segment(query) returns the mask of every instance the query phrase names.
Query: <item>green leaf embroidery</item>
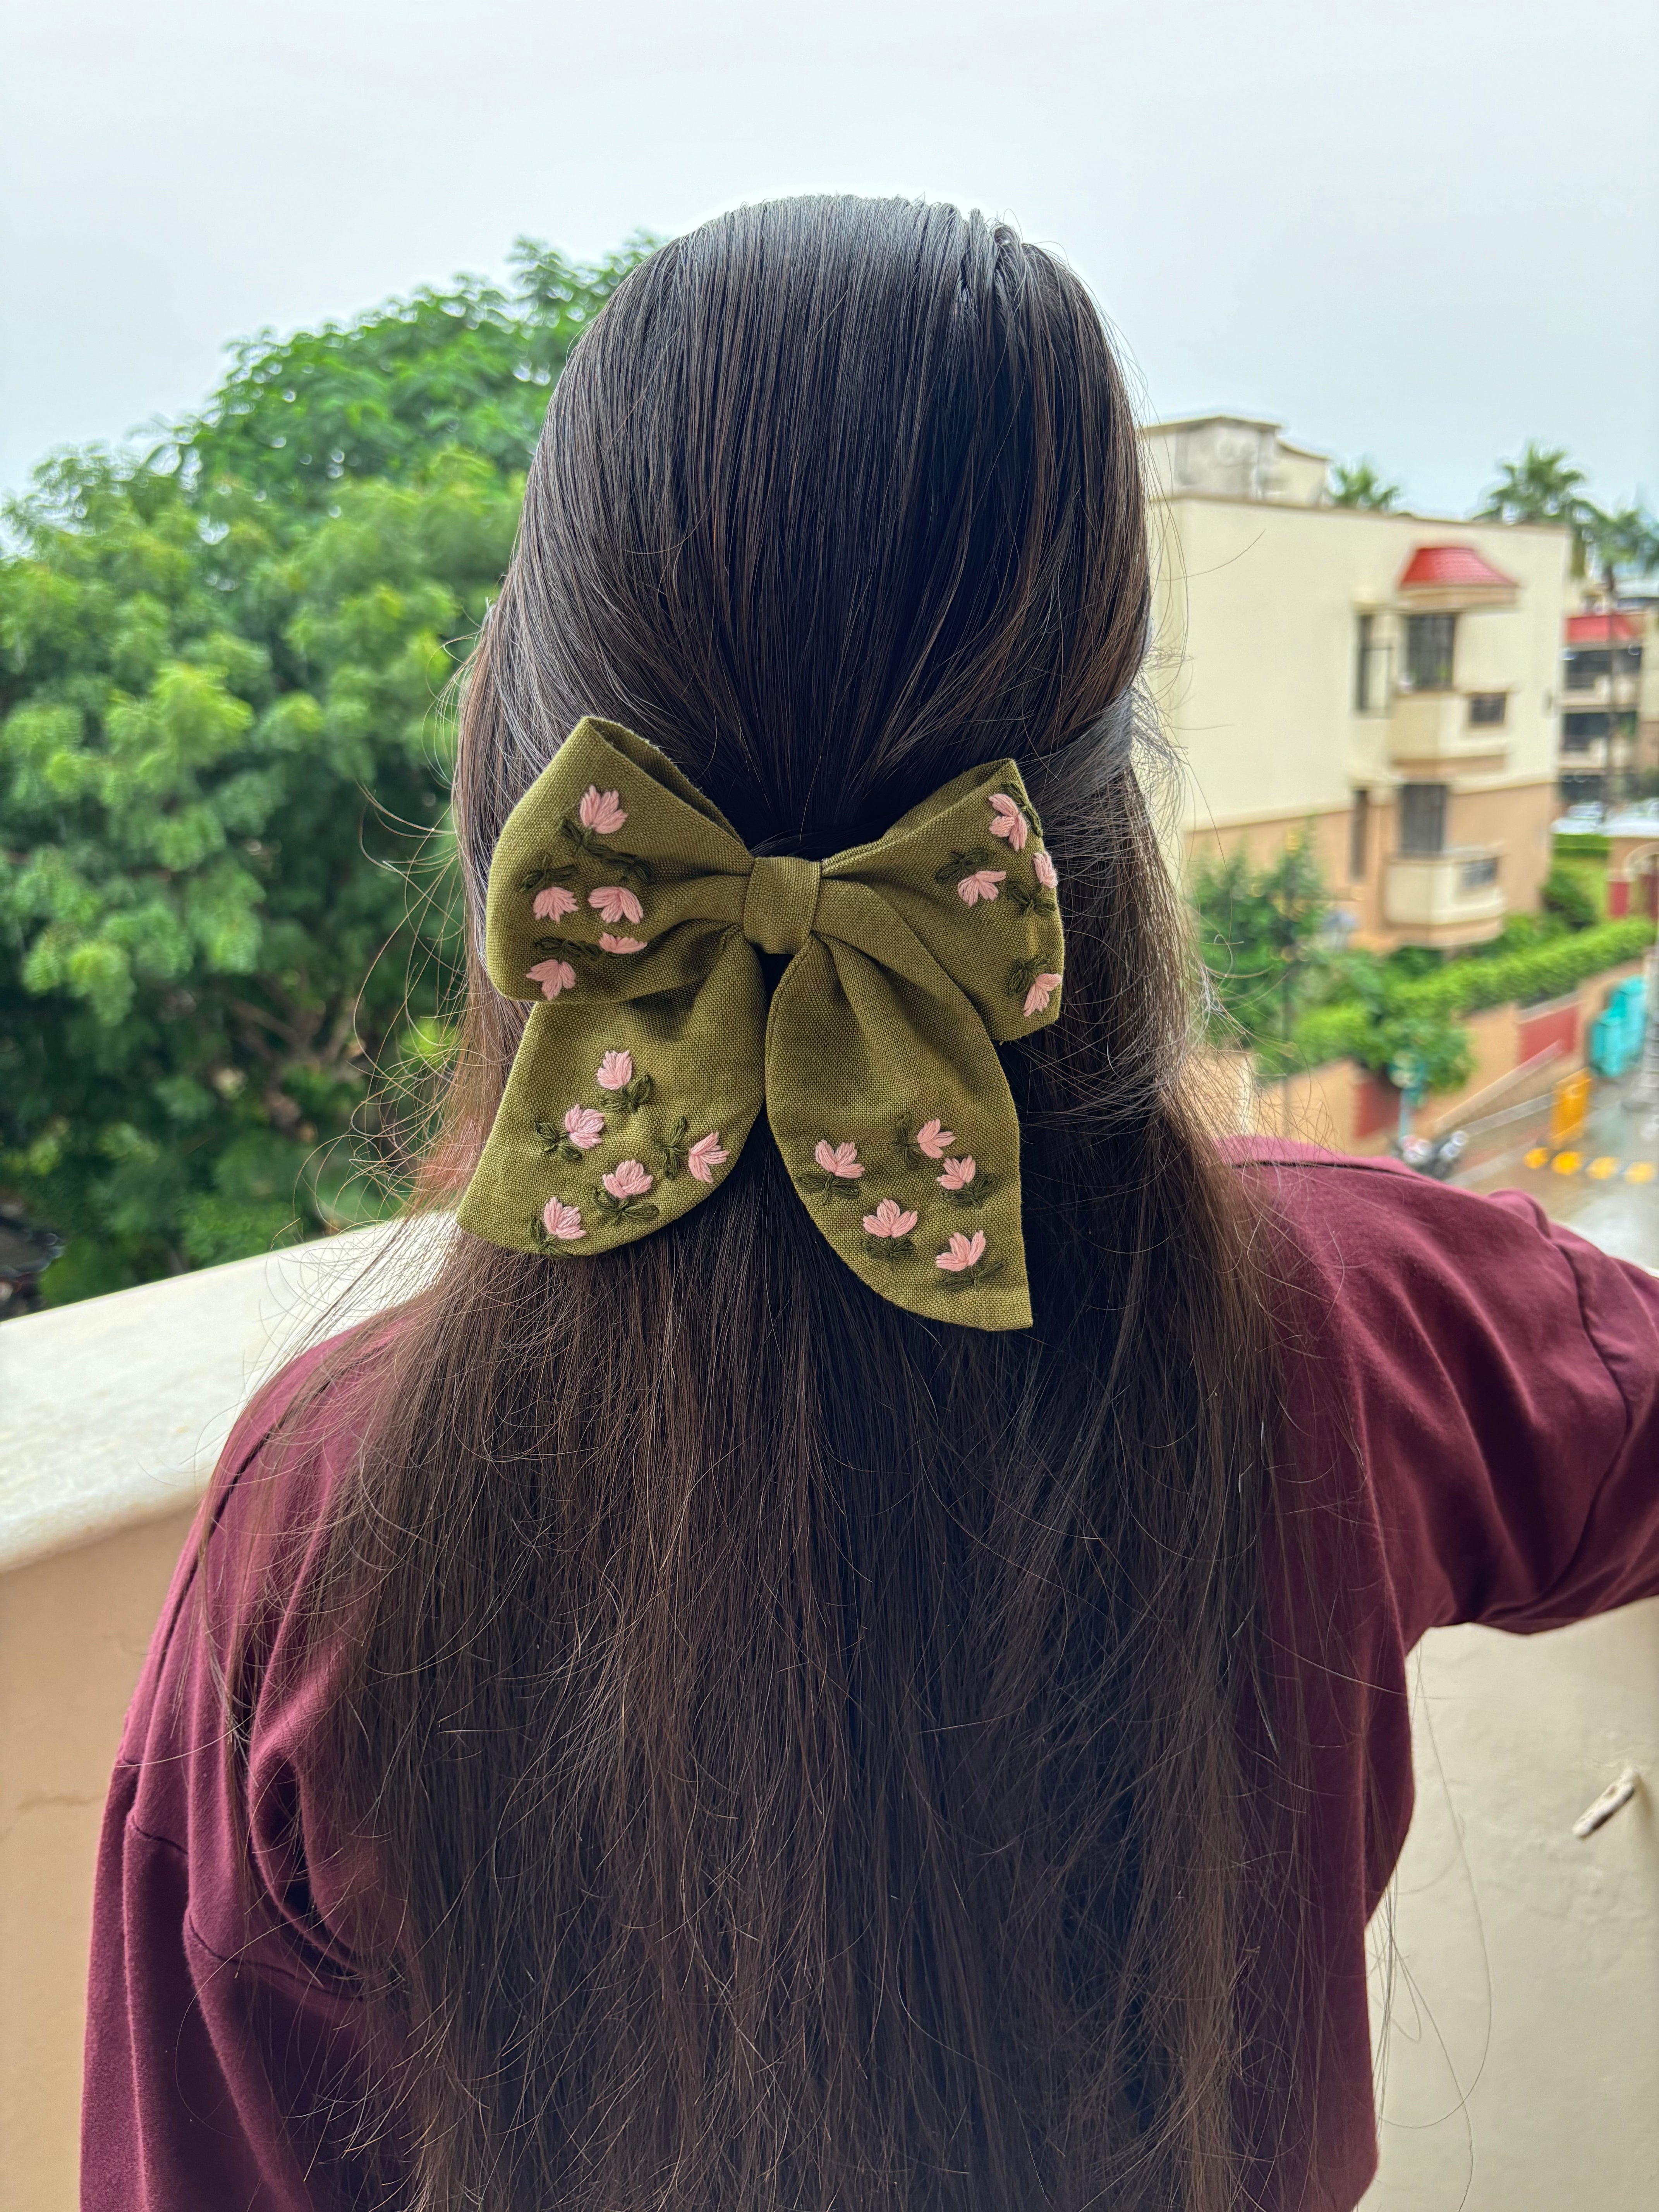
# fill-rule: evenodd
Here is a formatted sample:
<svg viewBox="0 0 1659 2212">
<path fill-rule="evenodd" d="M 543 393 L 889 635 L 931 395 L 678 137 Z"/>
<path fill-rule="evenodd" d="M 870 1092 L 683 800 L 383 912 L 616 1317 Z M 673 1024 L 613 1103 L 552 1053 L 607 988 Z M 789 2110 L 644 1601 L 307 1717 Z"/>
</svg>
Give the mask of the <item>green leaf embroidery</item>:
<svg viewBox="0 0 1659 2212">
<path fill-rule="evenodd" d="M 987 866 L 996 857 L 990 848 L 982 844 L 977 844 L 963 850 L 953 850 L 949 861 L 935 872 L 934 881 L 941 884 L 955 881 Z"/>
<path fill-rule="evenodd" d="M 690 1125 L 686 1116 L 678 1116 L 665 1133 L 659 1147 L 662 1163 L 660 1172 L 664 1181 L 676 1181 L 684 1167 Z"/>
<path fill-rule="evenodd" d="M 981 1261 L 969 1269 L 956 1273 L 942 1271 L 942 1287 L 950 1294 L 957 1294 L 991 1281 L 1004 1272 L 1006 1262 L 999 1260 L 994 1261 Z"/>
</svg>

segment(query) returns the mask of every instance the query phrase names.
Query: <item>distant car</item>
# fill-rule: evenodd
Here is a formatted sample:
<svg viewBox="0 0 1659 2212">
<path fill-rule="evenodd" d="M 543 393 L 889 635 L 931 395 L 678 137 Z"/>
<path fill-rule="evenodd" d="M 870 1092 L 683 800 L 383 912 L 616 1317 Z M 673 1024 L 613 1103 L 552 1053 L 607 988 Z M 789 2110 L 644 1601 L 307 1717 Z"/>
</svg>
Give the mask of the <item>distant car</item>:
<svg viewBox="0 0 1659 2212">
<path fill-rule="evenodd" d="M 1565 823 L 1598 825 L 1604 817 L 1606 811 L 1602 804 L 1596 802 L 1582 802 L 1567 806 L 1562 819 Z"/>
</svg>

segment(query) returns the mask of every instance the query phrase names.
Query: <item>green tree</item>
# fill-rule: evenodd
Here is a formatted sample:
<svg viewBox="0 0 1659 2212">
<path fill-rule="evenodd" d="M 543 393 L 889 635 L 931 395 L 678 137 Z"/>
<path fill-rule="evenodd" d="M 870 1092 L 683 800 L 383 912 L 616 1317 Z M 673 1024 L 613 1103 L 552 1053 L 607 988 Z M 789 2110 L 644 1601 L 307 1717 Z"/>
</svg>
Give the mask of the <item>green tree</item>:
<svg viewBox="0 0 1659 2212">
<path fill-rule="evenodd" d="M 1476 519 L 1521 522 L 1563 524 L 1572 532 L 1575 574 L 1583 574 L 1593 510 L 1583 490 L 1587 478 L 1570 460 L 1565 448 L 1545 447 L 1534 441 L 1528 441 L 1518 460 L 1499 462 L 1498 481 L 1487 490 Z"/>
<path fill-rule="evenodd" d="M 1331 501 L 1335 506 L 1378 512 L 1392 511 L 1399 506 L 1402 495 L 1400 484 L 1385 481 L 1368 458 L 1352 464 L 1334 462 L 1331 469 Z"/>
<path fill-rule="evenodd" d="M 14 549 L 0 560 L 0 1198 L 67 1237 L 69 1251 L 45 1280 L 54 1301 L 249 1252 L 373 1212 L 404 1095 L 446 1053 L 445 983 L 452 957 L 444 693 L 507 562 L 547 388 L 581 326 L 643 248 L 638 244 L 590 270 L 521 245 L 511 295 L 472 283 L 392 303 L 349 325 L 240 349 L 228 380 L 201 414 L 144 458 L 88 452 L 58 459 L 7 514 Z"/>
<path fill-rule="evenodd" d="M 1607 512 L 1593 507 L 1587 509 L 1585 529 L 1589 559 L 1610 598 L 1617 593 L 1620 575 L 1645 575 L 1659 569 L 1659 520 L 1638 502 Z"/>
<path fill-rule="evenodd" d="M 1217 1041 L 1238 1035 L 1260 1048 L 1288 1042 L 1297 1014 L 1310 996 L 1322 956 L 1322 933 L 1330 908 L 1329 896 L 1307 832 L 1291 836 L 1271 864 L 1257 869 L 1241 849 L 1200 872 L 1193 886 L 1200 951 L 1218 1001 Z"/>
</svg>

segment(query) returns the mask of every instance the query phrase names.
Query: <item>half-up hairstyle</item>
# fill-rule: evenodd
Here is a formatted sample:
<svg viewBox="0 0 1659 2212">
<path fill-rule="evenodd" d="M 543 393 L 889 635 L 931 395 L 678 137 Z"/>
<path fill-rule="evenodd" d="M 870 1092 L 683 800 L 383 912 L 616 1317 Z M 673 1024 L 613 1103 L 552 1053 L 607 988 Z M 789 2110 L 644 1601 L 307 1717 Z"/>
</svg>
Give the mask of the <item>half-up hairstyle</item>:
<svg viewBox="0 0 1659 2212">
<path fill-rule="evenodd" d="M 576 349 L 552 396 L 513 563 L 466 680 L 453 802 L 472 943 L 464 1042 L 431 1185 L 464 1181 L 499 1101 L 523 1013 L 492 990 L 477 955 L 490 854 L 508 812 L 582 714 L 620 721 L 672 756 L 757 851 L 823 855 L 870 836 L 974 763 L 1018 758 L 1061 873 L 1068 952 L 1063 1018 L 1003 1055 L 1018 1109 L 1035 1328 L 1003 1336 L 933 1325 L 870 1295 L 811 1230 L 763 1125 L 720 1191 L 683 1222 L 600 1261 L 551 1262 L 453 1234 L 437 1275 L 372 1355 L 382 1371 L 360 1465 L 337 1499 L 318 1632 L 346 1650 L 331 1762 L 337 1822 L 372 1842 L 392 1935 L 366 1968 L 382 2115 L 430 2212 L 1079 2212 L 1094 2205 L 1217 2212 L 1243 2201 L 1246 2101 L 1296 2070 L 1293 2033 L 1241 1993 L 1254 1815 L 1246 1765 L 1275 1384 L 1249 1210 L 1190 1095 L 1191 982 L 1185 933 L 1145 795 L 1158 747 L 1135 691 L 1149 628 L 1147 532 L 1136 431 L 1107 331 L 1080 283 L 1009 229 L 945 207 L 826 198 L 740 210 L 666 246 L 629 276 Z"/>
</svg>

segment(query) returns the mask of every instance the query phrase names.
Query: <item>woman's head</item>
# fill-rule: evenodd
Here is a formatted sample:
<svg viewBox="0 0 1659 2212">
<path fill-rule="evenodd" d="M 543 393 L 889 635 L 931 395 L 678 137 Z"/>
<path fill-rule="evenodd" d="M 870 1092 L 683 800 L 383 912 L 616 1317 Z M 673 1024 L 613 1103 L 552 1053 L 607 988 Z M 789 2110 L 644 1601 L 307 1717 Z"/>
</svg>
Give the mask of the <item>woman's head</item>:
<svg viewBox="0 0 1659 2212">
<path fill-rule="evenodd" d="M 669 751 L 752 844 L 848 844 L 977 760 L 1042 756 L 1088 731 L 1132 684 L 1144 649 L 1149 592 L 1139 453 L 1122 381 L 1100 319 L 1080 283 L 1054 258 L 977 216 L 904 201 L 812 198 L 738 210 L 665 246 L 624 282 L 560 378 L 530 477 L 520 549 L 493 622 L 489 669 L 501 720 L 464 763 L 464 839 L 477 879 L 507 811 L 583 712 L 622 720 Z"/>
<path fill-rule="evenodd" d="M 1066 993 L 1060 1022 L 1004 1054 L 1018 1107 L 1035 1329 L 1001 1337 L 936 1326 L 873 1297 L 812 1232 L 763 1126 L 709 1203 L 656 1235 L 589 1263 L 503 1251 L 458 1235 L 438 1280 L 404 1315 L 354 1488 L 337 1507 L 324 1633 L 353 1624 L 335 1748 L 342 1817 L 374 1836 L 402 1934 L 374 2004 L 387 2033 L 384 2097 L 399 2106 L 430 2212 L 478 2203 L 568 2212 L 1021 2212 L 1102 2203 L 1204 2208 L 1231 2203 L 1242 1844 L 1234 1720 L 1256 1589 L 1253 1546 L 1273 1390 L 1244 1218 L 1180 1081 L 1188 1021 L 1183 936 L 1130 756 L 1149 594 L 1140 471 L 1120 371 L 1088 295 L 1055 260 L 974 216 L 903 203 L 815 198 L 736 212 L 663 249 L 623 283 L 564 371 L 532 472 L 520 546 L 469 678 L 455 808 L 473 915 L 505 817 L 581 714 L 618 720 L 666 750 L 757 849 L 823 855 L 873 835 L 965 767 L 1012 753 L 1026 774 L 1066 884 Z M 447 1160 L 464 1176 L 496 1103 L 520 1024 L 476 960 Z"/>
</svg>

